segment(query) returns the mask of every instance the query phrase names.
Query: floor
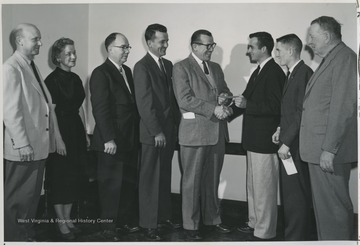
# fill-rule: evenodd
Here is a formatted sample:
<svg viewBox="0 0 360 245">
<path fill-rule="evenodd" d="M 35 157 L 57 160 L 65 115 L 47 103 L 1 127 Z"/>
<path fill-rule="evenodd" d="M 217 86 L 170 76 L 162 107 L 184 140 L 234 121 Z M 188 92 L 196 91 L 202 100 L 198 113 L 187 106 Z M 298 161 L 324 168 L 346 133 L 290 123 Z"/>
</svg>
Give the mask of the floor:
<svg viewBox="0 0 360 245">
<path fill-rule="evenodd" d="M 212 241 L 216 242 L 223 241 L 253 241 L 254 237 L 248 234 L 244 234 L 235 230 L 236 226 L 244 223 L 247 219 L 247 203 L 238 201 L 221 200 L 221 213 L 223 224 L 225 224 L 233 229 L 232 233 L 224 234 L 215 233 L 202 226 L 200 230 L 205 241 Z M 98 207 L 95 190 L 86 200 L 77 205 L 74 205 L 73 212 L 73 218 L 79 221 L 78 226 L 83 232 L 78 236 L 74 242 L 103 242 L 99 238 L 98 234 L 100 230 L 99 224 L 90 224 L 91 221 L 96 221 L 98 214 Z M 47 223 L 41 223 L 36 226 L 37 236 L 35 240 L 45 242 L 58 242 L 62 241 L 57 234 L 55 228 L 55 224 Z M 188 241 L 183 230 L 174 231 L 163 227 L 160 232 L 164 241 L 171 241 L 175 242 Z M 173 220 L 181 224 L 181 196 L 178 194 L 172 194 L 173 210 Z M 50 220 L 55 217 L 51 208 L 45 208 L 45 198 L 42 196 L 39 207 L 38 214 L 38 219 L 45 220 Z M 120 240 L 124 241 L 139 242 L 148 241 L 142 232 L 140 231 L 135 233 L 122 235 Z M 284 241 L 283 230 L 283 218 L 281 206 L 279 206 L 279 211 L 277 231 L 277 235 L 274 241 Z M 317 240 L 316 234 L 315 221 L 313 221 L 311 226 L 312 232 L 312 240 Z M 354 229 L 357 231 L 357 225 Z M 357 216 L 355 224 L 357 224 Z"/>
</svg>

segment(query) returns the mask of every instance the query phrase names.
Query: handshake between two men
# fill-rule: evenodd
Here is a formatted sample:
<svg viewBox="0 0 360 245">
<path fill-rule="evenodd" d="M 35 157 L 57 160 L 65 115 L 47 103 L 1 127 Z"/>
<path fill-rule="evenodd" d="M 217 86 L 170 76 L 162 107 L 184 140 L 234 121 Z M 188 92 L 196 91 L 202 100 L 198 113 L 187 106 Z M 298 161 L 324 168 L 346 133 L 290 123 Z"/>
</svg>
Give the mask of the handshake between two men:
<svg viewBox="0 0 360 245">
<path fill-rule="evenodd" d="M 221 93 L 218 97 L 218 107 L 217 105 L 214 111 L 215 116 L 220 120 L 223 120 L 227 118 L 233 114 L 233 110 L 230 106 L 234 103 L 239 108 L 245 109 L 246 107 L 246 98 L 242 95 L 234 96 L 230 96 L 226 93 Z"/>
</svg>

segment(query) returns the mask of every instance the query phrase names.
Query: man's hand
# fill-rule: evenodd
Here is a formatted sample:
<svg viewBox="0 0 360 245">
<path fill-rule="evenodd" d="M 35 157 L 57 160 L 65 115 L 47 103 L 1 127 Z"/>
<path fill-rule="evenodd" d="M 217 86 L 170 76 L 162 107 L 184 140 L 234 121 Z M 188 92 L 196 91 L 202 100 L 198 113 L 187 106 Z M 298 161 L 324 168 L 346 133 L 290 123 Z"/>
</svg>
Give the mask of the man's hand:
<svg viewBox="0 0 360 245">
<path fill-rule="evenodd" d="M 272 135 L 272 142 L 275 144 L 279 144 L 280 129 L 280 127 L 278 127 L 276 132 Z"/>
<path fill-rule="evenodd" d="M 21 148 L 19 148 L 19 153 L 21 162 L 22 161 L 33 161 L 34 159 L 34 152 L 32 147 L 30 146 L 32 145 L 28 145 L 26 146 L 25 146 Z"/>
<path fill-rule="evenodd" d="M 155 136 L 155 147 L 164 148 L 166 147 L 166 138 L 163 132 L 159 133 L 159 134 Z"/>
<path fill-rule="evenodd" d="M 66 147 L 61 137 L 57 138 L 56 139 L 56 151 L 59 155 L 66 156 L 67 152 L 66 151 Z"/>
<path fill-rule="evenodd" d="M 333 158 L 334 160 L 335 154 L 325 151 L 323 151 L 320 157 L 320 168 L 325 172 L 332 173 L 330 174 L 334 173 Z"/>
<path fill-rule="evenodd" d="M 104 145 L 105 148 L 104 151 L 106 153 L 113 155 L 115 154 L 117 150 L 117 146 L 114 140 L 111 140 L 107 142 Z"/>
<path fill-rule="evenodd" d="M 290 148 L 284 144 L 283 143 L 278 151 L 278 154 L 281 159 L 284 160 L 290 158 L 290 156 L 291 156 L 289 152 Z"/>
<path fill-rule="evenodd" d="M 235 98 L 234 101 L 235 101 L 235 105 L 240 108 L 244 108 L 242 109 L 246 108 L 247 101 L 245 97 L 243 95 L 239 95 L 241 96 Z"/>
<path fill-rule="evenodd" d="M 227 115 L 226 111 L 225 111 L 223 106 L 216 106 L 214 111 L 214 115 L 220 120 L 222 120 L 227 117 Z"/>
<path fill-rule="evenodd" d="M 228 94 L 226 93 L 221 93 L 218 97 L 218 104 L 221 105 L 225 104 L 226 103 L 228 99 L 224 97 L 228 96 Z"/>
</svg>

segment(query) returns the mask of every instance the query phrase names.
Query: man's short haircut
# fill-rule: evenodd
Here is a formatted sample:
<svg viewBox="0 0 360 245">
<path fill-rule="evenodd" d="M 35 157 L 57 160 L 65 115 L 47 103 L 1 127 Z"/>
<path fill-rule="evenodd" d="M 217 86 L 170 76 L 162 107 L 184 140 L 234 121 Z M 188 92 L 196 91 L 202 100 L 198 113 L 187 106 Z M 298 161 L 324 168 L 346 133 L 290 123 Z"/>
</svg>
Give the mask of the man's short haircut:
<svg viewBox="0 0 360 245">
<path fill-rule="evenodd" d="M 272 34 L 270 34 L 266 32 L 257 32 L 249 35 L 249 38 L 253 38 L 256 37 L 258 41 L 258 48 L 260 49 L 265 46 L 267 50 L 270 56 L 273 49 L 274 45 L 274 41 L 271 35 Z"/>
<path fill-rule="evenodd" d="M 337 20 L 332 17 L 326 16 L 321 16 L 312 21 L 311 24 L 312 25 L 316 23 L 319 24 L 320 28 L 325 31 L 327 31 L 334 35 L 334 36 L 337 40 L 341 40 L 342 36 L 341 31 L 341 25 Z"/>
<path fill-rule="evenodd" d="M 283 44 L 286 44 L 294 48 L 296 53 L 299 54 L 300 54 L 303 46 L 302 42 L 299 37 L 295 34 L 288 34 L 276 39 L 276 42 L 279 42 Z"/>
<path fill-rule="evenodd" d="M 20 24 L 11 31 L 9 39 L 10 41 L 10 43 L 14 51 L 16 50 L 17 46 L 16 40 L 17 38 L 22 36 L 23 34 L 23 28 L 26 26 L 30 26 L 34 28 L 38 29 L 35 25 L 28 23 L 24 23 Z"/>
<path fill-rule="evenodd" d="M 145 41 L 152 40 L 154 38 L 156 31 L 164 33 L 167 33 L 167 28 L 164 26 L 160 24 L 155 23 L 148 26 L 145 31 Z"/>
<path fill-rule="evenodd" d="M 51 58 L 52 62 L 57 66 L 61 65 L 59 64 L 61 63 L 57 60 L 62 51 L 64 50 L 67 45 L 74 45 L 74 41 L 72 39 L 66 38 L 62 37 L 64 38 L 61 38 L 56 41 L 55 42 L 52 47 Z"/>
<path fill-rule="evenodd" d="M 192 34 L 191 39 L 191 44 L 195 43 L 200 41 L 200 37 L 201 35 L 205 35 L 211 37 L 212 37 L 212 33 L 207 30 L 201 29 L 196 31 Z"/>
<path fill-rule="evenodd" d="M 106 37 L 105 42 L 105 46 L 107 52 L 108 50 L 109 45 L 115 41 L 116 40 L 116 36 L 118 35 L 122 35 L 119 33 L 116 32 L 112 33 L 108 36 Z"/>
</svg>

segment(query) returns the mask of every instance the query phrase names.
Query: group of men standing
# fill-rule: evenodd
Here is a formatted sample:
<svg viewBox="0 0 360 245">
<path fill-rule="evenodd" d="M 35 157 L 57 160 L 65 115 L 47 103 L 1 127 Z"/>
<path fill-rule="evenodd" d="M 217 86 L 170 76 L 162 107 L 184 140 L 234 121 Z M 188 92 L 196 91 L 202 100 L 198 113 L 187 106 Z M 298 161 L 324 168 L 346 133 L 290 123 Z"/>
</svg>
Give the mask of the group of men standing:
<svg viewBox="0 0 360 245">
<path fill-rule="evenodd" d="M 273 37 L 267 32 L 250 33 L 247 53 L 252 63 L 257 63 L 258 67 L 252 74 L 243 95 L 234 96 L 228 88 L 220 65 L 209 60 L 216 45 L 210 31 L 196 30 L 191 37 L 191 54 L 185 59 L 175 64 L 164 58 L 169 41 L 166 27 L 159 24 L 149 25 L 144 33 L 149 52 L 134 66 L 133 76 L 130 68 L 124 64 L 127 60 L 131 47 L 126 37 L 120 33 L 112 33 L 105 40 L 105 46 L 108 56 L 105 62 L 93 70 L 90 80 L 91 103 L 95 120 L 95 126 L 91 148 L 97 152 L 100 218 L 113 222 L 103 223 L 101 235 L 107 240 L 120 241 L 116 222 L 121 222 L 121 231 L 132 232 L 140 229 L 135 225 L 131 225 L 125 217 L 137 203 L 139 207 L 139 225 L 148 239 L 156 241 L 162 239 L 157 227 L 166 226 L 176 230 L 182 226 L 172 222 L 171 199 L 171 164 L 176 143 L 180 144 L 180 159 L 182 171 L 182 225 L 188 238 L 192 240 L 201 240 L 200 222 L 219 233 L 229 233 L 232 229 L 222 224 L 218 194 L 219 181 L 225 153 L 225 143 L 228 139 L 227 121 L 239 107 L 243 113 L 243 146 L 247 153 L 247 192 L 249 221 L 237 231 L 253 234 L 257 239 L 271 239 L 276 236 L 277 220 L 277 187 L 280 173 L 282 197 L 285 213 L 285 240 L 307 240 L 312 203 L 314 208 L 319 240 L 348 240 L 352 238 L 353 210 L 348 187 L 351 164 L 357 161 L 356 78 L 356 54 L 341 41 L 340 24 L 331 17 L 322 16 L 312 22 L 309 31 L 309 45 L 315 54 L 324 59 L 314 73 L 300 58 L 303 43 L 295 34 L 289 34 L 277 39 L 275 51 L 281 65 L 286 66 L 289 74 L 285 76 L 284 72 L 271 56 L 274 45 Z M 21 87 L 34 90 L 31 99 L 43 97 L 36 83 L 29 88 L 29 82 L 34 83 L 36 75 L 31 72 L 29 63 L 39 51 L 22 55 L 24 40 L 41 46 L 39 30 L 34 25 L 23 25 L 16 39 L 17 52 L 4 64 L 5 206 L 5 240 L 31 239 L 29 228 L 12 235 L 20 210 L 27 219 L 35 216 L 30 203 L 37 206 L 39 191 L 38 177 L 20 172 L 14 178 L 14 171 L 29 168 L 34 161 L 46 159 L 47 153 L 37 157 L 16 159 L 10 157 L 7 150 L 19 151 L 23 157 L 23 147 L 30 144 L 36 152 L 32 141 L 17 141 L 16 136 L 49 138 L 46 121 L 43 132 L 35 135 L 28 128 L 27 123 L 39 128 L 39 120 L 47 120 L 50 102 L 42 100 L 44 113 L 33 113 L 27 116 L 34 106 L 31 102 L 21 103 L 24 91 Z M 26 199 L 12 196 L 13 191 L 19 191 L 16 182 L 23 183 L 19 176 L 29 180 L 25 186 L 37 196 Z M 278 157 L 284 160 L 291 156 L 298 174 L 288 175 Z M 125 195 L 121 194 L 125 178 L 133 176 L 133 181 L 139 185 Z M 39 35 L 35 41 L 25 35 L 29 31 Z M 9 90 L 18 92 L 19 96 L 10 95 Z M 138 175 L 129 173 L 139 167 Z M 25 207 L 13 213 L 14 207 Z M 41 163 L 37 172 L 44 171 Z M 27 74 L 23 76 L 18 75 L 19 71 Z M 122 210 L 125 205 L 129 212 Z"/>
</svg>

